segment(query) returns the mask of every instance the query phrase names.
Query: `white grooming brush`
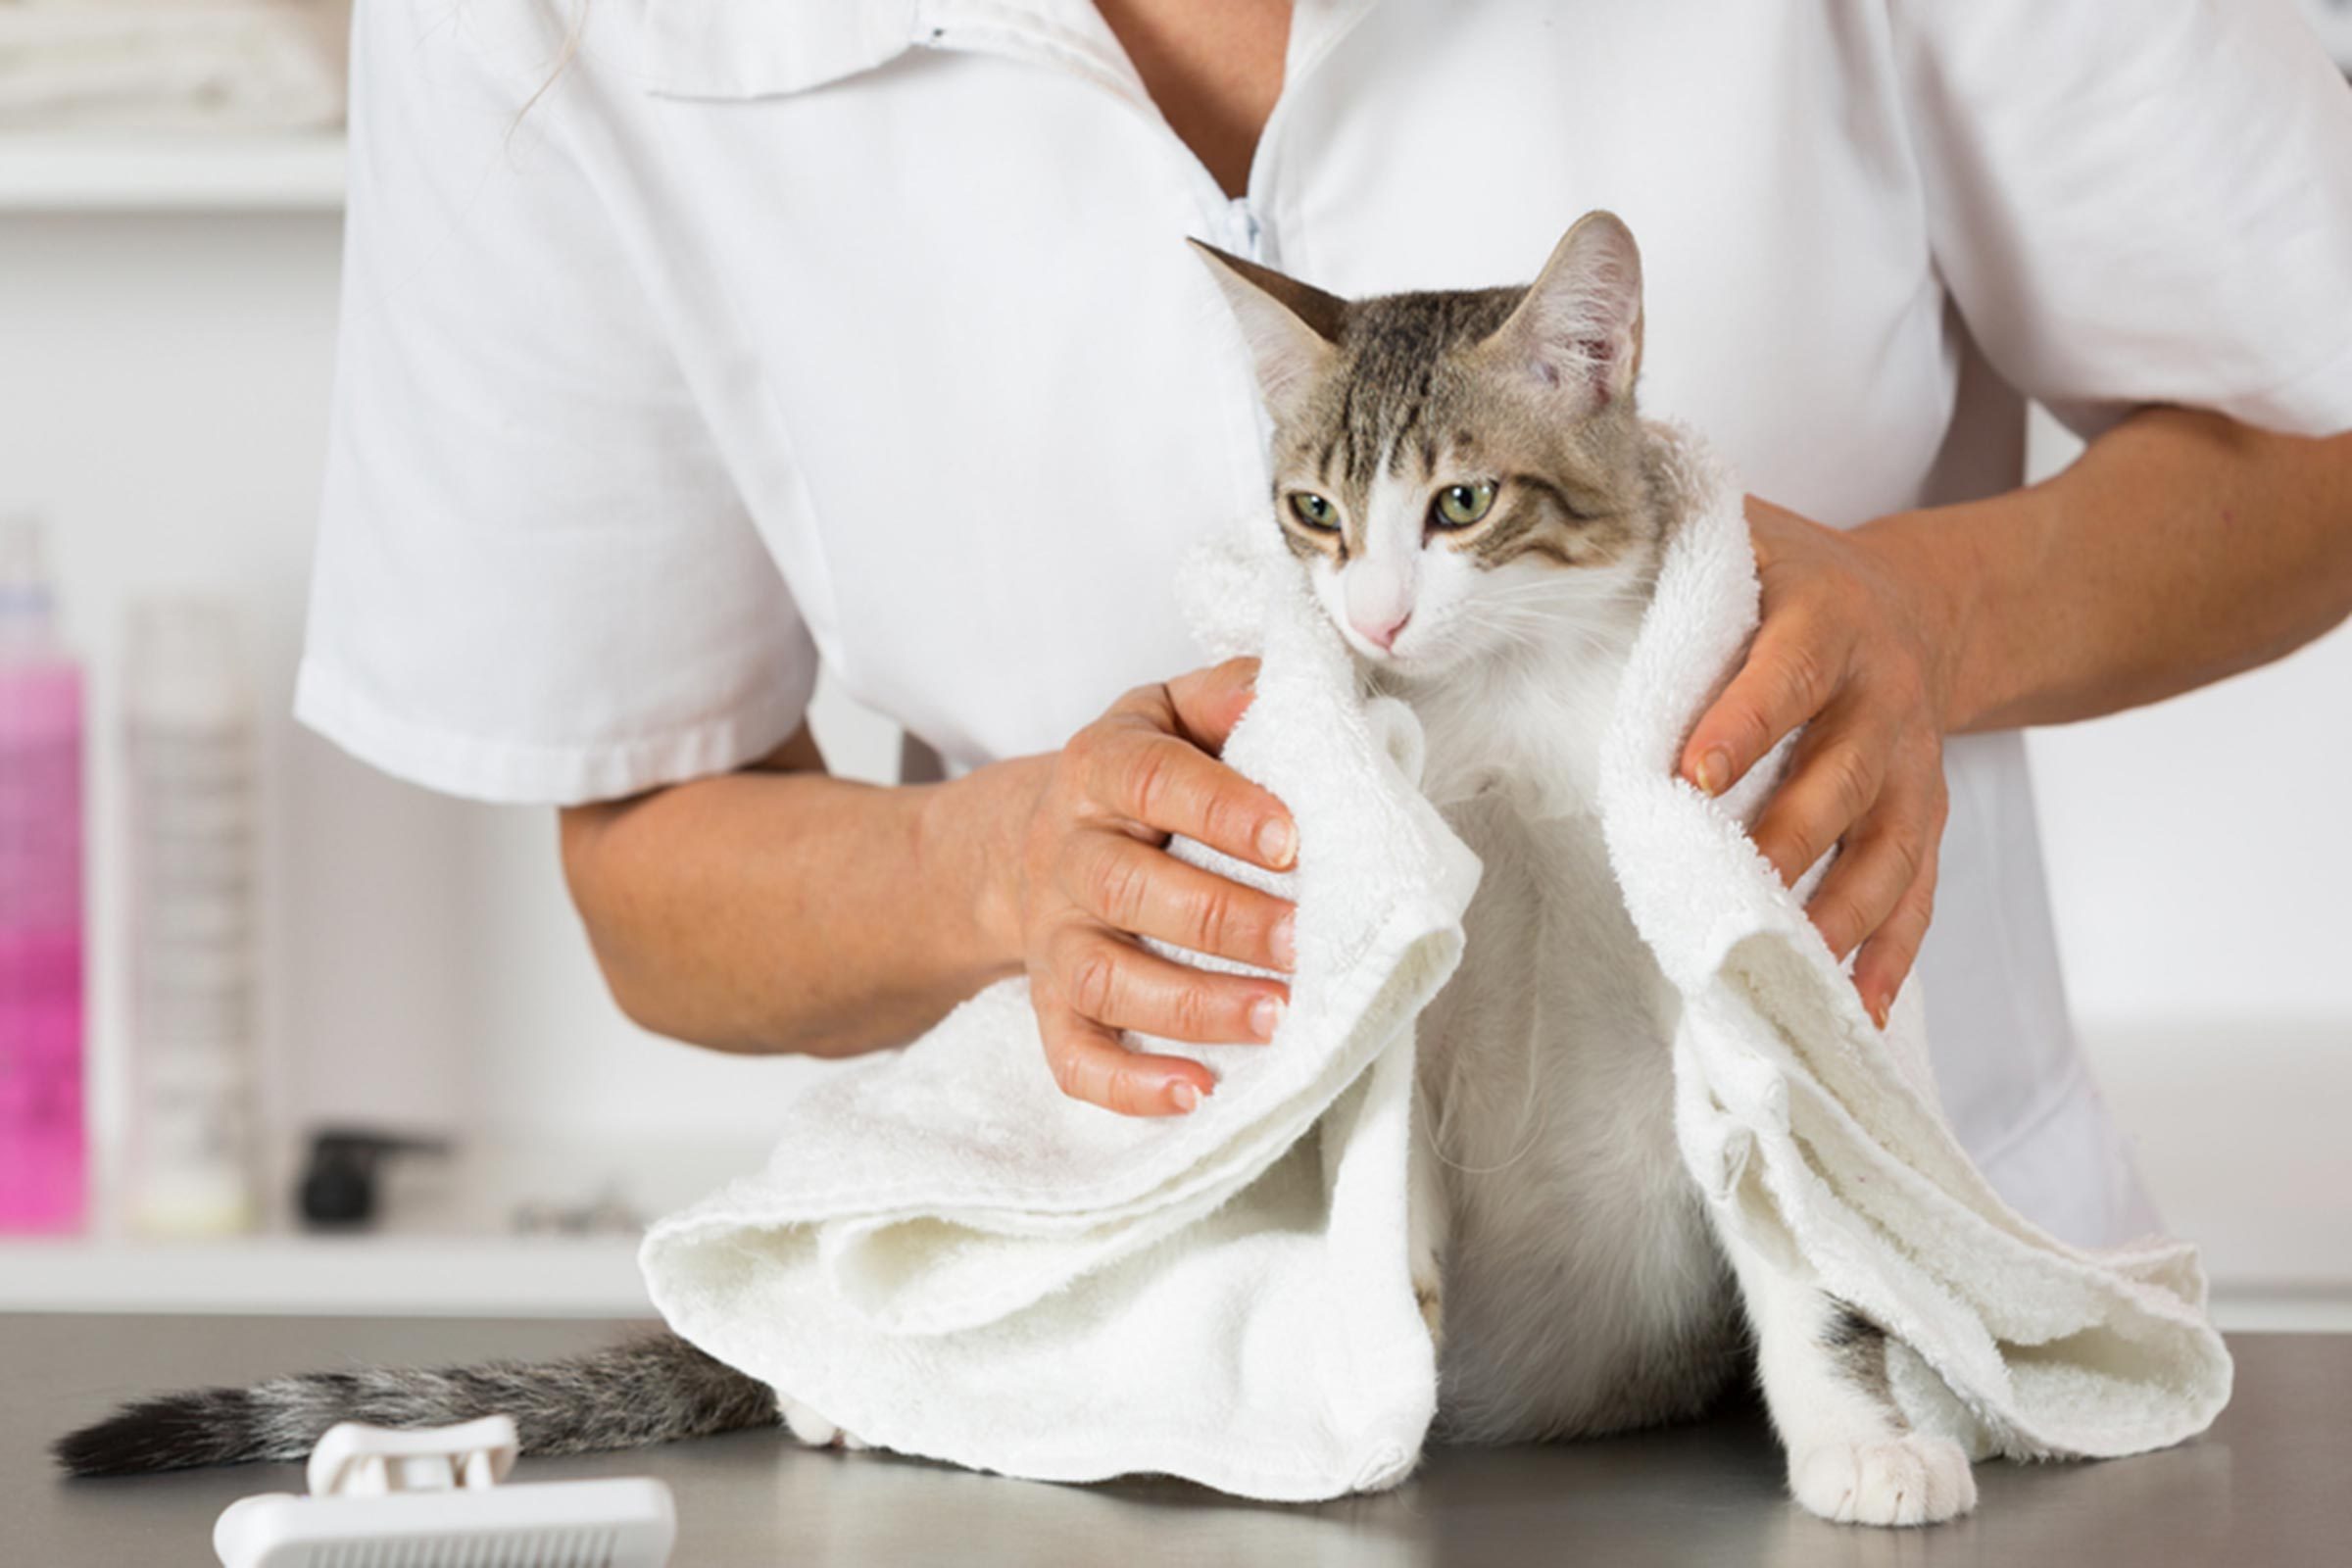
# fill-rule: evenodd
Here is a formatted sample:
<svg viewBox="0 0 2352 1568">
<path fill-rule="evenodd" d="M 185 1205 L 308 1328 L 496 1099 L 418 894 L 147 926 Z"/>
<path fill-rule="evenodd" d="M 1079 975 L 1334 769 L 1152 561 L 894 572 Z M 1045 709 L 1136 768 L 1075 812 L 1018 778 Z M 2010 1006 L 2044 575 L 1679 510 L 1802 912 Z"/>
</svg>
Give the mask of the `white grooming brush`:
<svg viewBox="0 0 2352 1568">
<path fill-rule="evenodd" d="M 518 1445 L 513 1419 L 500 1415 L 447 1428 L 396 1431 L 344 1422 L 322 1436 L 308 1463 L 309 1495 L 270 1494 L 242 1498 L 223 1511 L 214 1531 L 214 1546 L 224 1568 L 490 1568 L 527 1564 L 535 1568 L 664 1568 L 675 1540 L 674 1504 L 667 1486 L 650 1477 L 499 1486 L 515 1462 Z"/>
</svg>

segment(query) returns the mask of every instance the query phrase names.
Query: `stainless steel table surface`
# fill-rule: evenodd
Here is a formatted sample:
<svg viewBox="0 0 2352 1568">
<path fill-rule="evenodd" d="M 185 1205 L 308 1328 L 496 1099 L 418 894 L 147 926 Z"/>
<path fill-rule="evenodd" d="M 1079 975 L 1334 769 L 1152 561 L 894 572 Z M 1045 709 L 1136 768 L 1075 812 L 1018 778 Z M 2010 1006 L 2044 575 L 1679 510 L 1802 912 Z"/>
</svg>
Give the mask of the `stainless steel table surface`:
<svg viewBox="0 0 2352 1568">
<path fill-rule="evenodd" d="M 1081 1488 L 1022 1483 L 876 1455 L 806 1451 L 772 1429 L 593 1458 L 524 1462 L 514 1480 L 652 1473 L 673 1488 L 681 1523 L 677 1565 L 956 1564 L 1113 1565 L 1238 1563 L 1387 1565 L 1456 1564 L 1882 1564 L 2250 1565 L 2352 1563 L 2352 1336 L 2239 1336 L 2236 1401 L 2206 1437 L 2167 1452 L 2093 1465 L 1979 1467 L 1981 1505 L 1969 1519 L 1922 1531 L 1835 1527 L 1802 1515 L 1784 1497 L 1780 1454 L 1755 1406 L 1743 1399 L 1699 1424 L 1591 1444 L 1434 1452 L 1414 1480 L 1391 1494 L 1309 1507 L 1249 1504 L 1164 1479 Z M 248 1467 L 117 1481 L 65 1481 L 48 1466 L 45 1441 L 129 1394 L 310 1368 L 559 1353 L 606 1341 L 615 1325 L 560 1321 L 0 1315 L 0 1564 L 208 1565 L 213 1520 L 238 1495 L 303 1488 L 296 1466 Z"/>
</svg>

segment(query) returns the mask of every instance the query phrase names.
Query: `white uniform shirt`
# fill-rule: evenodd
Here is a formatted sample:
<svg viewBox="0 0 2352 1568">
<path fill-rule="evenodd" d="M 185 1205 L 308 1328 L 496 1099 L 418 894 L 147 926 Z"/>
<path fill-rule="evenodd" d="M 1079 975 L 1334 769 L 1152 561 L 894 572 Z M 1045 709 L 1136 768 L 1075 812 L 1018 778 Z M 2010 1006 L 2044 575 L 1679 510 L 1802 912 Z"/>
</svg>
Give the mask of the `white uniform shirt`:
<svg viewBox="0 0 2352 1568">
<path fill-rule="evenodd" d="M 1703 429 L 1756 493 L 1834 524 L 2011 488 L 2021 479 L 2023 393 L 2089 432 L 2146 401 L 2196 405 L 2307 433 L 2352 426 L 2352 96 L 2283 0 L 2167 0 L 2055 7 L 2035 0 L 1298 1 L 1283 85 L 1241 200 L 1229 200 L 1161 118 L 1111 33 L 1084 0 L 596 0 L 578 53 L 549 86 L 572 6 L 417 7 L 375 0 L 357 19 L 346 290 L 324 519 L 298 713 L 357 755 L 430 787 L 499 801 L 578 803 L 729 768 L 775 747 L 800 721 L 818 664 L 960 765 L 1055 747 L 1129 685 L 1198 665 L 1167 583 L 1201 531 L 1267 505 L 1261 416 L 1241 341 L 1185 235 L 1200 236 L 1343 293 L 1525 282 L 1574 217 L 1606 206 L 1630 221 L 1646 258 L 1645 409 Z M 2061 1236 L 2113 1240 L 2153 1222 L 2069 1032 L 2020 737 L 1955 737 L 1937 913 L 1918 966 L 1946 1106 L 1996 1188 Z"/>
</svg>

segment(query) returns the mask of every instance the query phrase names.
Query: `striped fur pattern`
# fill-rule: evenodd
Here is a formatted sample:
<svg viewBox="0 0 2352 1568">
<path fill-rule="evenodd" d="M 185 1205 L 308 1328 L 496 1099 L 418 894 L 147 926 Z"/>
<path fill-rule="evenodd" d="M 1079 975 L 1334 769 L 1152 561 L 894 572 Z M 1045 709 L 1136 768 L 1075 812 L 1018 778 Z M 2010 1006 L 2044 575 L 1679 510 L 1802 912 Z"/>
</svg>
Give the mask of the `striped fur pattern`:
<svg viewBox="0 0 2352 1568">
<path fill-rule="evenodd" d="M 1821 1336 L 1824 1346 L 1837 1357 L 1849 1381 L 1858 1389 L 1886 1403 L 1890 1409 L 1894 1407 L 1887 1365 L 1887 1338 L 1884 1330 L 1846 1303 L 1837 1302 Z"/>
<path fill-rule="evenodd" d="M 1718 1230 L 1681 1161 L 1673 1122 L 1672 1042 L 1682 1004 L 1623 910 L 1595 815 L 1599 745 L 1673 520 L 1684 513 L 1661 437 L 1635 408 L 1642 330 L 1640 256 L 1623 222 L 1598 213 L 1573 226 L 1531 286 L 1343 300 L 1241 259 L 1208 254 L 1253 358 L 1272 423 L 1273 515 L 1369 687 L 1406 700 L 1425 730 L 1424 788 L 1484 863 L 1460 967 L 1421 1020 L 1410 1253 L 1422 1307 L 1440 1341 L 1440 1431 L 1456 1442 L 1505 1442 L 1595 1435 L 1688 1417 L 1713 1399 L 1751 1349 L 1798 1502 L 1829 1518 L 1900 1525 L 1949 1517 L 1974 1503 L 1967 1459 L 1953 1444 L 1911 1433 L 1887 1388 L 1885 1335 L 1821 1291 L 1795 1260 L 1764 1258 Z"/>
<path fill-rule="evenodd" d="M 1549 612 L 1554 598 L 1612 594 L 1630 627 L 1663 541 L 1671 505 L 1633 397 L 1642 338 L 1638 260 L 1622 223 L 1599 214 L 1571 230 L 1535 285 L 1468 291 L 1409 293 L 1346 302 L 1204 246 L 1250 343 L 1273 422 L 1274 514 L 1324 607 L 1360 657 L 1383 672 L 1420 679 L 1478 662 L 1569 618 Z"/>
<path fill-rule="evenodd" d="M 581 1354 L 538 1363 L 501 1362 L 435 1370 L 378 1369 L 308 1373 L 268 1380 L 250 1387 L 198 1390 L 144 1398 L 56 1442 L 52 1453 L 62 1468 L 77 1476 L 108 1476 L 257 1461 L 302 1461 L 328 1428 L 344 1420 L 394 1428 L 443 1426 L 501 1412 L 514 1418 L 523 1454 L 560 1455 L 626 1448 L 779 1422 L 775 1392 L 665 1332 Z"/>
<path fill-rule="evenodd" d="M 1562 391 L 1539 377 L 1508 379 L 1495 375 L 1496 353 L 1479 351 L 1526 299 L 1526 289 L 1495 289 L 1465 293 L 1414 293 L 1364 301 L 1347 316 L 1326 385 L 1281 432 L 1276 449 L 1279 490 L 1319 492 L 1339 501 L 1345 521 L 1338 532 L 1308 527 L 1286 506 L 1277 511 L 1294 551 L 1347 562 L 1376 548 L 1368 536 L 1376 493 L 1385 483 L 1432 497 L 1443 480 L 1485 479 L 1497 483 L 1499 504 L 1477 524 L 1451 525 L 1415 509 L 1431 532 L 1419 543 L 1467 554 L 1479 566 L 1496 567 L 1532 551 L 1557 564 L 1598 564 L 1656 535 L 1657 514 L 1638 464 L 1637 424 L 1625 400 L 1580 423 L 1560 423 L 1551 416 Z"/>
</svg>

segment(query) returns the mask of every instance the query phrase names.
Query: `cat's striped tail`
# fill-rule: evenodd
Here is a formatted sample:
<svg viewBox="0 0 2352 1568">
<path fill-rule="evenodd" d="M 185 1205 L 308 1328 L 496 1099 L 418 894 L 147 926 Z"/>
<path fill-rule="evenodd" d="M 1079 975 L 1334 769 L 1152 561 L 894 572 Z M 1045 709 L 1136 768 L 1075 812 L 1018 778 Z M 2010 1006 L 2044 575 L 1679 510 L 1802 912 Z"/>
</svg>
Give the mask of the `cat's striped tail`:
<svg viewBox="0 0 2352 1568">
<path fill-rule="evenodd" d="M 302 1460 L 330 1426 L 349 1419 L 393 1428 L 442 1426 L 502 1412 L 514 1418 L 523 1454 L 552 1456 L 631 1447 L 778 1422 L 775 1391 L 665 1332 L 577 1355 L 541 1362 L 495 1361 L 468 1367 L 429 1370 L 374 1369 L 289 1375 L 243 1388 L 219 1388 L 165 1395 L 128 1403 L 104 1420 L 55 1441 L 51 1450 L 60 1467 L 76 1476 L 111 1476 L 248 1462 Z"/>
</svg>

